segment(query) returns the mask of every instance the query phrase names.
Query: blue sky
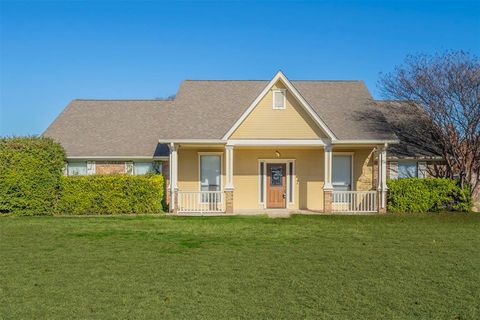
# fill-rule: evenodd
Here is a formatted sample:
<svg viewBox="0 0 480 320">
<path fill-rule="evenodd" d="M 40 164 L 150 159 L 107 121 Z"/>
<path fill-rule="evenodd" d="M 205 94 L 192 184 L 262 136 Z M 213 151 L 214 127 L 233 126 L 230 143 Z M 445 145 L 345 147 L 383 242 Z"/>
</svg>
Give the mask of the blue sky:
<svg viewBox="0 0 480 320">
<path fill-rule="evenodd" d="M 125 2 L 84 2 L 80 1 L 60 2 L 28 2 L 0 0 L 0 135 L 21 135 L 42 133 L 70 100 L 77 98 L 155 98 L 174 94 L 183 79 L 269 79 L 281 68 L 290 79 L 363 79 L 374 96 L 379 98 L 376 83 L 380 72 L 388 72 L 409 53 L 433 53 L 449 49 L 461 49 L 480 55 L 480 2 L 382 1 L 266 2 Z"/>
</svg>

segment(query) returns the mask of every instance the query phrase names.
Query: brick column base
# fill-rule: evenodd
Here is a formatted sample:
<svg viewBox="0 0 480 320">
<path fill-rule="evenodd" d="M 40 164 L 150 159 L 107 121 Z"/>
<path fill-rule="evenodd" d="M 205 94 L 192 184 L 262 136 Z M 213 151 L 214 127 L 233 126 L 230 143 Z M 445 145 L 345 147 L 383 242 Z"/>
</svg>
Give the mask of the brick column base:
<svg viewBox="0 0 480 320">
<path fill-rule="evenodd" d="M 387 213 L 387 205 L 386 192 L 378 191 L 377 194 L 377 203 L 378 213 L 384 214 Z M 384 206 L 382 208 L 382 197 L 386 197 L 385 198 Z"/>
<path fill-rule="evenodd" d="M 225 190 L 225 212 L 230 214 L 233 213 L 234 207 L 233 203 L 234 199 L 234 191 L 232 190 Z"/>
<path fill-rule="evenodd" d="M 327 213 L 331 213 L 332 211 L 333 194 L 333 190 L 324 190 L 324 212 Z"/>
</svg>

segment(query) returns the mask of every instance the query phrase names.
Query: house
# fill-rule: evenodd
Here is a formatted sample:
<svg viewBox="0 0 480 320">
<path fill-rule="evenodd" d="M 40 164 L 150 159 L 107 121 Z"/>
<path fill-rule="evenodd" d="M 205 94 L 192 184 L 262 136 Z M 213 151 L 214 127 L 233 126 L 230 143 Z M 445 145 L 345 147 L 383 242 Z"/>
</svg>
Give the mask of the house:
<svg viewBox="0 0 480 320">
<path fill-rule="evenodd" d="M 362 81 L 290 81 L 281 71 L 270 80 L 261 81 L 183 80 L 174 100 L 73 100 L 43 134 L 60 141 L 66 151 L 68 163 L 66 174 L 124 173 L 131 174 L 143 174 L 150 171 L 162 172 L 166 178 L 167 198 L 172 212 L 217 212 L 236 213 L 261 212 L 268 209 L 309 210 L 316 212 L 344 211 L 349 212 L 386 212 L 387 151 L 400 141 L 385 117 L 386 102 L 375 102 Z"/>
<path fill-rule="evenodd" d="M 387 162 L 387 179 L 393 179 L 415 177 L 422 178 L 443 176 L 445 173 L 445 163 L 440 150 L 435 142 L 434 130 L 428 117 L 422 109 L 415 104 L 407 101 L 392 100 L 388 101 L 376 101 L 377 106 L 379 107 L 394 133 L 395 133 L 399 140 L 399 144 L 391 144 L 388 149 Z"/>
</svg>

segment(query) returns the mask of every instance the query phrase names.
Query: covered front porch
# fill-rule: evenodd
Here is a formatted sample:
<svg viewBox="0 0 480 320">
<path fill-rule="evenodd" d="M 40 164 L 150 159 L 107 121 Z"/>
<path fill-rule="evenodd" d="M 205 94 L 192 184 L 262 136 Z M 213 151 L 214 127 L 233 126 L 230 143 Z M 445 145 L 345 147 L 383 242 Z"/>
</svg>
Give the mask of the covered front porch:
<svg viewBox="0 0 480 320">
<path fill-rule="evenodd" d="M 318 140 L 308 141 L 254 141 L 248 140 L 218 143 L 204 142 L 178 142 L 169 144 L 170 152 L 170 211 L 174 214 L 192 214 L 196 213 L 217 214 L 239 214 L 249 212 L 265 212 L 265 210 L 282 209 L 291 211 L 368 213 L 386 211 L 386 144 L 333 144 Z"/>
</svg>

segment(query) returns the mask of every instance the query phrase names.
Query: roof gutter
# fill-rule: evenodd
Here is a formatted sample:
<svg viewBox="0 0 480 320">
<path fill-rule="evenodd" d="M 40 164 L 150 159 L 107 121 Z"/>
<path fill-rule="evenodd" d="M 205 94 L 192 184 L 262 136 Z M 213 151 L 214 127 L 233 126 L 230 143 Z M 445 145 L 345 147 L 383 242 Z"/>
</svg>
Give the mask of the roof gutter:
<svg viewBox="0 0 480 320">
<path fill-rule="evenodd" d="M 172 143 L 177 144 L 183 143 L 194 144 L 226 144 L 227 142 L 226 140 L 214 139 L 168 139 L 162 140 L 163 139 L 159 140 L 159 143 L 164 144 L 168 144 Z"/>
<path fill-rule="evenodd" d="M 333 145 L 353 144 L 363 145 L 368 144 L 370 145 L 373 144 L 377 145 L 380 144 L 397 144 L 401 142 L 398 140 L 335 140 L 330 143 Z"/>
<path fill-rule="evenodd" d="M 67 161 L 68 160 L 168 160 L 169 156 L 66 156 Z"/>
</svg>

